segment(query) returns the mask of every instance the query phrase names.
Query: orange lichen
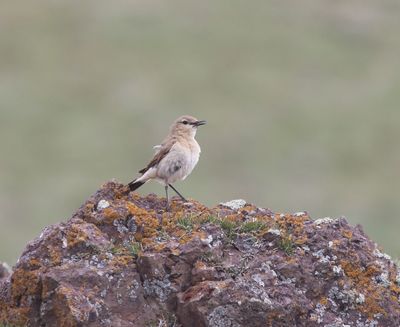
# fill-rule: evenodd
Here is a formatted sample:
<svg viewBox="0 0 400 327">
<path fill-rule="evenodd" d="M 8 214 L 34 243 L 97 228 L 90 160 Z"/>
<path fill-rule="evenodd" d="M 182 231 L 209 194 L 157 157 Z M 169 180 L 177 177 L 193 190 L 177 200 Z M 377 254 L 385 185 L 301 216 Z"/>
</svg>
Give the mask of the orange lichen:
<svg viewBox="0 0 400 327">
<path fill-rule="evenodd" d="M 390 290 L 395 293 L 398 294 L 400 294 L 400 287 L 394 283 L 392 282 L 390 286 Z"/>
<path fill-rule="evenodd" d="M 322 297 L 319 301 L 319 303 L 325 306 L 328 304 L 328 298 L 326 297 Z"/>
<path fill-rule="evenodd" d="M 353 232 L 350 230 L 343 230 L 342 233 L 342 235 L 348 239 L 351 239 L 353 235 Z"/>
<path fill-rule="evenodd" d="M 1 302 L 0 304 L 0 326 L 4 326 L 1 324 L 5 324 L 5 326 L 26 326 L 28 325 L 29 317 L 31 309 L 30 307 L 23 307 L 11 308 L 8 306 L 4 306 Z"/>
<path fill-rule="evenodd" d="M 120 266 L 121 267 L 125 267 L 130 264 L 134 261 L 134 257 L 131 255 L 129 254 L 125 254 L 127 255 L 118 255 L 114 256 L 112 260 L 110 262 L 111 265 L 116 267 Z"/>
<path fill-rule="evenodd" d="M 48 250 L 50 258 L 51 258 L 51 263 L 54 265 L 58 265 L 61 263 L 62 259 L 62 254 L 61 250 L 57 247 L 50 247 Z"/>
<path fill-rule="evenodd" d="M 154 245 L 153 245 L 151 249 L 157 252 L 161 252 L 164 248 L 165 250 L 166 245 L 163 243 L 159 243 Z"/>
<path fill-rule="evenodd" d="M 204 269 L 208 266 L 202 261 L 198 260 L 198 262 L 197 260 L 194 266 L 196 269 Z"/>
<path fill-rule="evenodd" d="M 67 242 L 67 248 L 71 248 L 82 245 L 82 244 L 85 245 L 90 237 L 86 229 L 82 228 L 82 225 L 78 224 L 73 224 L 68 231 L 67 236 L 66 234 Z M 95 235 L 91 236 L 101 236 L 101 232 L 97 227 L 93 226 L 88 232 Z"/>
<path fill-rule="evenodd" d="M 135 217 L 135 221 L 138 226 L 140 226 L 141 231 L 143 238 L 149 238 L 153 237 L 157 235 L 157 228 L 159 227 L 160 223 L 158 219 L 155 215 L 154 209 L 147 211 L 137 206 L 131 202 L 126 202 L 126 206 L 130 214 Z M 136 237 L 140 238 L 140 236 L 134 236 Z"/>
<path fill-rule="evenodd" d="M 20 268 L 14 271 L 12 277 L 12 281 L 11 292 L 13 299 L 17 299 L 23 296 L 31 295 L 35 295 L 39 291 L 40 287 L 39 279 L 40 280 L 39 273 L 40 275 L 40 270 L 35 270 L 31 271 Z"/>
<path fill-rule="evenodd" d="M 179 249 L 175 248 L 173 249 L 171 249 L 171 254 L 177 256 L 178 256 L 182 253 L 181 252 Z"/>
<path fill-rule="evenodd" d="M 115 220 L 121 217 L 120 216 L 120 215 L 117 210 L 116 210 L 112 207 L 108 207 L 103 210 L 104 219 L 106 223 L 111 223 Z"/>
<path fill-rule="evenodd" d="M 28 261 L 28 265 L 35 270 L 40 268 L 42 264 L 40 260 L 36 258 L 32 258 Z"/>
<path fill-rule="evenodd" d="M 302 245 L 306 243 L 307 243 L 308 239 L 309 238 L 305 235 L 303 235 L 299 237 L 294 240 L 294 243 L 298 245 Z"/>
<path fill-rule="evenodd" d="M 340 264 L 343 269 L 345 273 L 350 279 L 357 290 L 365 295 L 365 303 L 359 304 L 360 310 L 366 314 L 371 318 L 376 314 L 380 313 L 384 314 L 385 312 L 383 308 L 381 307 L 380 302 L 384 297 L 384 289 L 376 285 L 373 281 L 373 277 L 377 275 L 381 272 L 379 268 L 375 265 L 370 265 L 364 269 L 361 268 L 358 260 L 349 261 L 345 260 L 341 260 Z"/>
<path fill-rule="evenodd" d="M 276 222 L 281 232 L 287 233 L 292 235 L 292 239 L 296 244 L 296 239 L 299 243 L 297 244 L 303 244 L 307 241 L 307 237 L 304 233 L 304 222 L 310 219 L 306 216 L 295 216 L 287 214 L 283 216 L 282 215 L 276 216 Z"/>
</svg>

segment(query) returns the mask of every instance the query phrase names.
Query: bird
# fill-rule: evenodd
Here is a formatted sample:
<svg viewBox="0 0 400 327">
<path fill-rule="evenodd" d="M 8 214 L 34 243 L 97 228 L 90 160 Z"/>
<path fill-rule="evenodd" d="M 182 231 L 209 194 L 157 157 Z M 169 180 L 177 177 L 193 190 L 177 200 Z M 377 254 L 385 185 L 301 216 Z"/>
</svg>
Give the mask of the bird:
<svg viewBox="0 0 400 327">
<path fill-rule="evenodd" d="M 195 138 L 198 127 L 207 123 L 205 120 L 199 120 L 193 116 L 185 115 L 175 120 L 170 127 L 168 135 L 161 144 L 154 147 L 156 151 L 152 159 L 147 166 L 139 171 L 140 176 L 133 180 L 128 185 L 130 191 L 134 191 L 147 182 L 151 180 L 155 180 L 164 185 L 167 203 L 167 211 L 169 208 L 169 203 L 168 188 L 170 187 L 184 202 L 188 202 L 185 198 L 172 184 L 178 181 L 184 180 L 192 171 L 198 162 L 201 150 L 199 145 Z"/>
</svg>

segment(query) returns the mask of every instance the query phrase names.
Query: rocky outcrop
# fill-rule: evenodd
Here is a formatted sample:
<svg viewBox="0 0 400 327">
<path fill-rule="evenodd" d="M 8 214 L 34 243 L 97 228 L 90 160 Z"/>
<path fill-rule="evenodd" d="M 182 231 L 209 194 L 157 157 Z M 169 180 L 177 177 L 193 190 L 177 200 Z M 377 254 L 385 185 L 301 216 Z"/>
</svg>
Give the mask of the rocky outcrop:
<svg viewBox="0 0 400 327">
<path fill-rule="evenodd" d="M 177 199 L 172 200 L 170 212 L 165 212 L 166 200 L 152 195 L 141 197 L 136 193 L 127 193 L 123 185 L 110 181 L 99 190 L 66 222 L 46 227 L 38 238 L 29 243 L 9 277 L 0 284 L 0 322 L 17 326 L 216 326 L 308 326 L 400 326 L 400 273 L 388 255 L 382 253 L 363 232 L 360 226 L 352 227 L 343 218 L 311 220 L 307 213 L 278 214 L 238 200 L 223 204 L 211 209 L 195 201 L 186 204 Z"/>
</svg>

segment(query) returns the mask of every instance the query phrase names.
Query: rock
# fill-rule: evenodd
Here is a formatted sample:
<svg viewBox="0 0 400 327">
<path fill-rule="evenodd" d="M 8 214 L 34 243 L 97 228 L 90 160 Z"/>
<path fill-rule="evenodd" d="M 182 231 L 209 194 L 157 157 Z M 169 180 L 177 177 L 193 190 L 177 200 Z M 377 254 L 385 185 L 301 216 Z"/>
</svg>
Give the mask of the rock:
<svg viewBox="0 0 400 327">
<path fill-rule="evenodd" d="M 220 203 L 220 205 L 227 207 L 233 210 L 237 210 L 245 206 L 246 205 L 246 201 L 242 199 L 235 199 L 237 200 L 232 200 L 224 203 Z"/>
<path fill-rule="evenodd" d="M 166 200 L 151 194 L 142 198 L 136 193 L 127 193 L 124 186 L 115 182 L 109 182 L 88 199 L 68 221 L 45 228 L 40 236 L 28 244 L 11 274 L 0 263 L 0 323 L 16 326 L 186 326 L 190 327 L 291 326 L 400 326 L 400 272 L 389 256 L 381 252 L 363 232 L 360 226 L 351 227 L 344 218 L 311 220 L 307 213 L 277 214 L 242 201 L 207 208 L 194 200 L 189 207 L 176 198 L 172 200 L 170 212 L 165 212 Z"/>
<path fill-rule="evenodd" d="M 11 272 L 11 268 L 9 267 L 7 263 L 3 262 L 0 262 L 0 284 L 3 280 L 4 282 L 8 276 L 9 276 Z"/>
</svg>

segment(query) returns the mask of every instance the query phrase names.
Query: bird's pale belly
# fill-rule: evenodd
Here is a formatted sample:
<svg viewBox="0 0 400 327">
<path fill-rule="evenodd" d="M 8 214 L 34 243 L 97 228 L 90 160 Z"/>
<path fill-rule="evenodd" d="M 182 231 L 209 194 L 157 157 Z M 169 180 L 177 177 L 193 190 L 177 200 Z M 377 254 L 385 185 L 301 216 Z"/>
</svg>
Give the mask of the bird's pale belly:
<svg viewBox="0 0 400 327">
<path fill-rule="evenodd" d="M 199 151 L 192 151 L 184 153 L 176 154 L 167 158 L 165 164 L 162 165 L 163 169 L 158 171 L 157 175 L 161 183 L 171 184 L 177 181 L 184 180 L 192 171 L 196 165 L 199 159 Z"/>
</svg>

